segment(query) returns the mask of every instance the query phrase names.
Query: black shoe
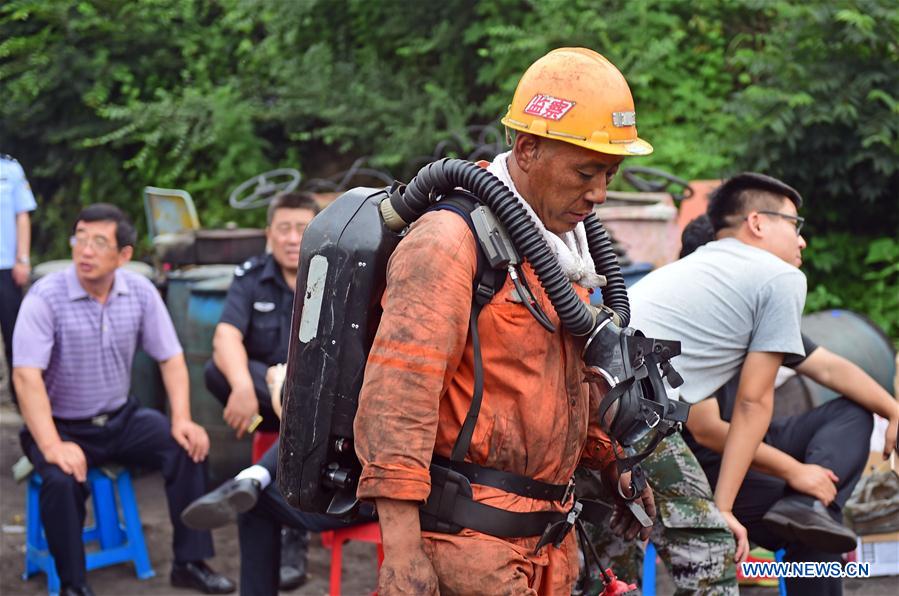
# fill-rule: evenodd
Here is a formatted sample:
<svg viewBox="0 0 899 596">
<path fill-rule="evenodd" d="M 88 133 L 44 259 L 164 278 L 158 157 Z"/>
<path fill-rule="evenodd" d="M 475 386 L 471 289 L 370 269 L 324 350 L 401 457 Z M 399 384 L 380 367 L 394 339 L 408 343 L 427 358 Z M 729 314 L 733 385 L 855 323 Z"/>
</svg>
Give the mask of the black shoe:
<svg viewBox="0 0 899 596">
<path fill-rule="evenodd" d="M 823 504 L 816 499 L 811 506 L 796 497 L 785 497 L 776 502 L 762 518 L 766 525 L 772 532 L 789 542 L 800 542 L 823 552 L 842 554 L 854 550 L 857 545 L 857 538 L 853 532 L 832 518 Z"/>
<path fill-rule="evenodd" d="M 231 478 L 214 490 L 195 500 L 183 510 L 180 517 L 184 524 L 191 528 L 201 530 L 210 530 L 224 526 L 235 521 L 236 515 L 248 511 L 254 507 L 258 499 L 260 490 L 258 481 L 251 479 L 243 479 L 239 480 Z"/>
<path fill-rule="evenodd" d="M 170 579 L 171 586 L 182 588 L 190 588 L 206 594 L 225 594 L 234 592 L 236 588 L 235 583 L 226 577 L 213 571 L 203 560 L 194 562 L 182 563 L 173 563 Z"/>
<path fill-rule="evenodd" d="M 95 594 L 89 586 L 85 584 L 77 587 L 69 585 L 64 585 L 61 589 L 60 596 L 95 596 Z"/>
<path fill-rule="evenodd" d="M 308 578 L 305 569 L 305 560 L 302 566 L 295 566 L 281 565 L 279 569 L 279 591 L 291 591 L 305 584 Z"/>
<path fill-rule="evenodd" d="M 307 559 L 308 531 L 291 528 L 283 528 L 281 534 L 281 556 L 279 574 L 279 590 L 284 591 L 293 590 L 307 582 Z"/>
</svg>

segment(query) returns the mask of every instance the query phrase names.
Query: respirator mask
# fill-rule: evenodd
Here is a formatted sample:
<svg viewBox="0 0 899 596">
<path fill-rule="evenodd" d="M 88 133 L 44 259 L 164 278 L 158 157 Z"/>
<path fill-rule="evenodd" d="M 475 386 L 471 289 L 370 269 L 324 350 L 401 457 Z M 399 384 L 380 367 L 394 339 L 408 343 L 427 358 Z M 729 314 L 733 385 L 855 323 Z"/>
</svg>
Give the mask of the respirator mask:
<svg viewBox="0 0 899 596">
<path fill-rule="evenodd" d="M 645 337 L 642 332 L 628 327 L 620 328 L 613 320 L 613 315 L 603 309 L 598 309 L 597 323 L 588 338 L 582 354 L 587 369 L 587 380 L 606 390 L 598 411 L 601 428 L 611 439 L 622 447 L 624 457 L 618 459 L 619 471 L 628 471 L 649 456 L 662 439 L 681 429 L 689 414 L 689 405 L 683 402 L 669 399 L 662 378 L 666 378 L 672 389 L 683 385 L 683 380 L 669 361 L 680 353 L 680 342 Z M 652 432 L 656 433 L 641 452 L 636 452 L 636 444 Z"/>
</svg>

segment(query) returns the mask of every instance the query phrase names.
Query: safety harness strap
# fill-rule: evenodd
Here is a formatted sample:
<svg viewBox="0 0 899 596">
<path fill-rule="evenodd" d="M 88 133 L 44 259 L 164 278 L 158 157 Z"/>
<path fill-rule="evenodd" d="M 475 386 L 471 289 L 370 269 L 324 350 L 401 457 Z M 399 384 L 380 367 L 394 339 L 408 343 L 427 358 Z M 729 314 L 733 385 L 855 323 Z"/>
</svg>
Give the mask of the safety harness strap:
<svg viewBox="0 0 899 596">
<path fill-rule="evenodd" d="M 515 538 L 540 536 L 536 550 L 547 544 L 559 545 L 580 516 L 597 525 L 604 523 L 613 508 L 602 501 L 574 500 L 569 511 L 514 512 L 490 506 L 473 500 L 471 485 L 467 478 L 458 472 L 439 465 L 432 464 L 430 470 L 432 482 L 432 489 L 427 501 L 421 509 L 420 517 L 422 530 L 443 533 L 459 533 L 465 528 L 502 538 Z"/>
<path fill-rule="evenodd" d="M 470 407 L 453 447 L 450 459 L 456 462 L 463 462 L 470 446 L 482 403 L 484 382 L 483 367 L 477 321 L 482 309 L 504 285 L 507 272 L 492 268 L 487 261 L 471 217 L 471 212 L 480 205 L 475 197 L 460 190 L 452 195 L 441 199 L 428 210 L 446 210 L 454 212 L 465 220 L 473 234 L 476 242 L 477 262 L 469 324 L 469 331 L 472 337 L 474 368 L 474 388 Z"/>
<path fill-rule="evenodd" d="M 617 465 L 619 472 L 627 471 L 635 468 L 641 462 L 652 453 L 662 440 L 671 435 L 677 430 L 677 426 L 664 422 L 659 425 L 659 429 L 644 449 L 639 453 L 625 457 L 616 457 Z"/>
<path fill-rule="evenodd" d="M 542 536 L 548 527 L 565 520 L 567 513 L 549 511 L 541 512 L 517 513 L 483 504 L 468 498 L 454 498 L 452 509 L 446 512 L 453 523 L 447 524 L 429 510 L 427 505 L 421 509 L 422 530 L 444 533 L 459 533 L 463 527 L 499 538 L 516 538 Z"/>
<path fill-rule="evenodd" d="M 479 414 L 483 396 L 483 362 L 481 353 L 477 321 L 481 308 L 473 301 L 469 323 L 469 330 L 472 337 L 474 368 L 474 384 L 471 405 L 454 444 L 450 458 L 455 462 L 462 463 L 469 449 Z"/>
<path fill-rule="evenodd" d="M 524 476 L 478 465 L 473 463 L 452 461 L 446 458 L 435 454 L 432 458 L 432 463 L 452 470 L 466 477 L 471 483 L 500 489 L 523 497 L 564 503 L 572 493 L 572 484 L 550 484 Z"/>
</svg>

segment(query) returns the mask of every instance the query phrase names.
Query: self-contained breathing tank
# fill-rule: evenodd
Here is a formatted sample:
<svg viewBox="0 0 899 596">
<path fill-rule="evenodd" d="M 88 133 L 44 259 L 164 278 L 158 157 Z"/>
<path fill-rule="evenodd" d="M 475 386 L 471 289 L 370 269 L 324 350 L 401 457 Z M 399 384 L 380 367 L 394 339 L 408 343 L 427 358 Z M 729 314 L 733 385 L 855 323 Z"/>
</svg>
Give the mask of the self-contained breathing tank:
<svg viewBox="0 0 899 596">
<path fill-rule="evenodd" d="M 356 488 L 361 470 L 353 443 L 353 423 L 367 358 L 381 317 L 380 299 L 385 286 L 387 262 L 407 227 L 444 195 L 462 187 L 492 211 L 522 258 L 530 261 L 566 332 L 585 337 L 584 361 L 596 380 L 605 382 L 610 389 L 597 414 L 605 431 L 625 448 L 627 456 L 619 462 L 619 468 L 630 469 L 650 451 L 635 455 L 630 447 L 654 428 L 658 434 L 651 447 L 686 419 L 686 405 L 667 401 L 660 377 L 666 375 L 673 386 L 678 379 L 668 360 L 679 353 L 679 342 L 649 339 L 626 327 L 630 313 L 625 286 L 608 236 L 595 214 L 584 220 L 590 251 L 598 272 L 609 280 L 602 290 L 605 308 L 598 309 L 580 301 L 548 246 L 521 204 L 500 180 L 484 169 L 463 160 L 445 159 L 425 166 L 406 187 L 396 184 L 390 189 L 357 188 L 344 193 L 312 220 L 304 233 L 294 306 L 282 418 L 278 478 L 282 493 L 290 505 L 303 510 L 348 516 L 357 510 Z"/>
<path fill-rule="evenodd" d="M 379 203 L 388 197 L 388 189 L 356 188 L 343 194 L 313 219 L 303 234 L 288 358 L 288 370 L 284 385 L 278 477 L 283 495 L 292 506 L 305 510 L 344 515 L 352 513 L 356 502 L 355 491 L 361 469 L 353 446 L 353 423 L 367 357 L 381 318 L 380 298 L 384 288 L 387 262 L 402 236 L 386 227 L 378 209 Z"/>
</svg>

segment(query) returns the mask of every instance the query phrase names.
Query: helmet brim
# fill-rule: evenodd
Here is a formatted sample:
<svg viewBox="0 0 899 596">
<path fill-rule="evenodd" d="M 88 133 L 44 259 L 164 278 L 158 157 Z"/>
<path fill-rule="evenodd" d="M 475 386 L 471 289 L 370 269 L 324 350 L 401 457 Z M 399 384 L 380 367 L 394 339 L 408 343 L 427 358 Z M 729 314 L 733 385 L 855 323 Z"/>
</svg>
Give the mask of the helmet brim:
<svg viewBox="0 0 899 596">
<path fill-rule="evenodd" d="M 603 154 L 623 156 L 643 156 L 650 155 L 654 150 L 652 145 L 639 137 L 625 142 L 598 142 L 566 135 L 536 132 L 520 125 L 507 116 L 501 120 L 502 124 L 511 129 L 526 133 L 583 147 Z"/>
<path fill-rule="evenodd" d="M 568 142 L 605 154 L 624 156 L 646 156 L 652 153 L 654 150 L 651 144 L 638 137 L 635 140 L 624 143 L 595 143 L 588 141 L 579 141 L 573 140 Z"/>
</svg>

